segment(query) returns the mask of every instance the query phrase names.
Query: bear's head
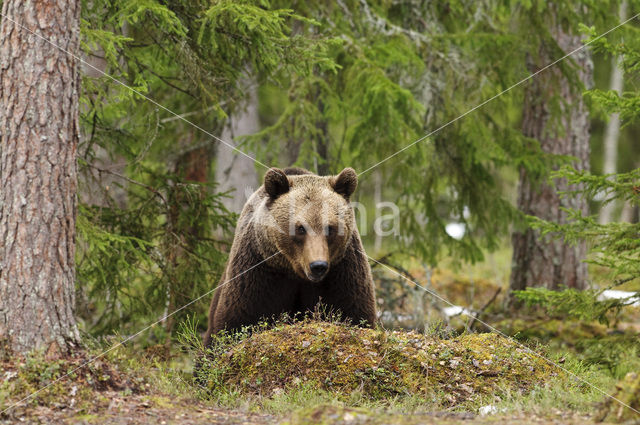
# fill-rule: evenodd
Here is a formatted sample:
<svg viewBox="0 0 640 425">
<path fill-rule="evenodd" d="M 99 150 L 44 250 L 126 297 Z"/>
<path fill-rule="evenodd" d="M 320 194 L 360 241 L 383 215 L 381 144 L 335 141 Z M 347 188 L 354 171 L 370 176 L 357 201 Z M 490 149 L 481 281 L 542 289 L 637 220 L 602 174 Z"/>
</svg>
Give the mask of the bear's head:
<svg viewBox="0 0 640 425">
<path fill-rule="evenodd" d="M 265 204 L 272 225 L 267 227 L 267 238 L 284 257 L 286 264 L 297 275 L 304 279 L 314 282 L 321 282 L 332 266 L 343 257 L 355 229 L 354 213 L 349 200 L 357 185 L 357 175 L 352 168 L 346 168 L 336 176 L 319 176 L 311 174 L 288 175 L 282 170 L 273 167 L 265 174 L 264 187 L 267 198 Z"/>
</svg>

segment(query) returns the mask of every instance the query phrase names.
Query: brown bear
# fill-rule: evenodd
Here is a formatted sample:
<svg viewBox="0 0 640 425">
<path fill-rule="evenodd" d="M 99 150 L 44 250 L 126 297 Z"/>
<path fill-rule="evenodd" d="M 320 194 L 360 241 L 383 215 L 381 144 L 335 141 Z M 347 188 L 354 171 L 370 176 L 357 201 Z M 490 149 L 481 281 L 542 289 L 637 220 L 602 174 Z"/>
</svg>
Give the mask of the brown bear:
<svg viewBox="0 0 640 425">
<path fill-rule="evenodd" d="M 372 326 L 376 319 L 374 287 L 370 269 L 355 222 L 353 210 L 348 201 L 357 186 L 357 176 L 353 168 L 346 168 L 338 176 L 319 176 L 301 168 L 271 169 L 265 175 L 264 184 L 249 198 L 239 218 L 229 258 L 219 286 L 214 293 L 210 308 L 208 327 L 204 340 L 205 346 L 209 345 L 212 335 L 224 329 L 231 331 L 288 313 L 290 317 L 315 309 L 319 302 L 332 311 L 339 311 L 342 317 L 357 325 L 363 323 Z"/>
</svg>

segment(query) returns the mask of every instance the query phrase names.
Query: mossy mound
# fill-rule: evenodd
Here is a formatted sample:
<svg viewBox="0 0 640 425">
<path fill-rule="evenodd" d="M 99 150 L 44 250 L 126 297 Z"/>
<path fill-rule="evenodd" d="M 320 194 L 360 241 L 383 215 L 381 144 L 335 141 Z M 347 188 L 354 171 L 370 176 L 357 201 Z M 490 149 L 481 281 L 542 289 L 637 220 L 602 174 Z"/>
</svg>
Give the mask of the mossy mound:
<svg viewBox="0 0 640 425">
<path fill-rule="evenodd" d="M 201 369 L 211 392 L 237 392 L 246 394 L 273 395 L 296 386 L 305 385 L 346 397 L 356 391 L 370 399 L 384 399 L 398 395 L 417 396 L 431 396 L 439 394 L 446 405 L 453 405 L 506 391 L 525 391 L 537 384 L 543 383 L 558 373 L 549 363 L 507 339 L 495 334 L 470 334 L 451 339 L 442 339 L 413 332 L 366 329 L 335 323 L 307 320 L 291 324 L 281 324 L 235 342 L 226 337 L 221 337 Z"/>
<path fill-rule="evenodd" d="M 623 380 L 618 383 L 616 387 L 616 391 L 613 395 L 617 400 L 610 398 L 606 398 L 600 411 L 598 417 L 598 422 L 623 423 L 627 423 L 640 424 L 640 414 L 636 412 L 640 411 L 640 374 L 636 373 L 628 373 Z"/>
</svg>

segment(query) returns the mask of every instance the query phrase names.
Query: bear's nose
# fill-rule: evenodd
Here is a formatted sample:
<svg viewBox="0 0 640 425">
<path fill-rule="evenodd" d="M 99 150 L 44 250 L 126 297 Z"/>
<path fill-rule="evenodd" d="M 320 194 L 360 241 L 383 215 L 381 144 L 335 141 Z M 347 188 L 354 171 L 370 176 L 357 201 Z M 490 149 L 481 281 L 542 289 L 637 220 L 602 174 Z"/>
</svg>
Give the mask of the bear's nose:
<svg viewBox="0 0 640 425">
<path fill-rule="evenodd" d="M 327 272 L 328 268 L 328 262 L 324 261 L 314 261 L 309 264 L 310 270 L 313 277 L 318 278 L 323 277 L 326 272 Z"/>
</svg>

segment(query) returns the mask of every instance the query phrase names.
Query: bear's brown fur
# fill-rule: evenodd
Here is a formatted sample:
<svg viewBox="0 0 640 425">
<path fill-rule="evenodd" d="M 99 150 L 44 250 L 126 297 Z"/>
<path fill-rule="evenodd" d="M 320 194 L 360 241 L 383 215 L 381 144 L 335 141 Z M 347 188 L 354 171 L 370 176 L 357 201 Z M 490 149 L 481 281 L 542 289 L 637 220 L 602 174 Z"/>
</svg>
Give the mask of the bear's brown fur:
<svg viewBox="0 0 640 425">
<path fill-rule="evenodd" d="M 205 346 L 209 345 L 212 335 L 224 329 L 233 330 L 287 313 L 291 316 L 313 310 L 319 302 L 355 324 L 373 325 L 376 319 L 374 287 L 370 269 L 355 222 L 349 198 L 357 186 L 357 175 L 353 169 L 347 168 L 337 176 L 318 176 L 300 168 L 272 169 L 265 174 L 264 184 L 248 200 L 240 216 L 226 269 L 211 302 L 208 328 L 204 340 Z"/>
</svg>

